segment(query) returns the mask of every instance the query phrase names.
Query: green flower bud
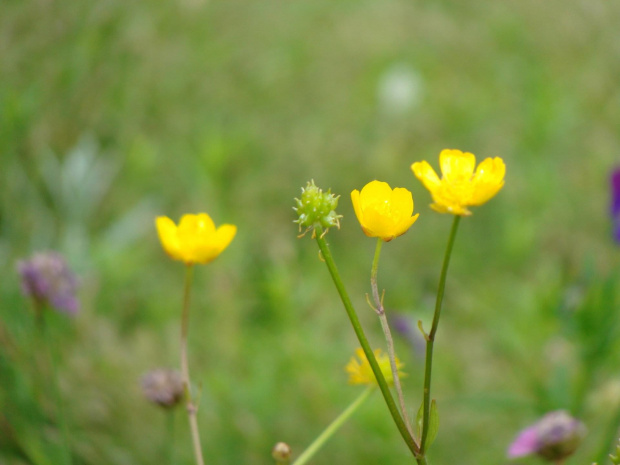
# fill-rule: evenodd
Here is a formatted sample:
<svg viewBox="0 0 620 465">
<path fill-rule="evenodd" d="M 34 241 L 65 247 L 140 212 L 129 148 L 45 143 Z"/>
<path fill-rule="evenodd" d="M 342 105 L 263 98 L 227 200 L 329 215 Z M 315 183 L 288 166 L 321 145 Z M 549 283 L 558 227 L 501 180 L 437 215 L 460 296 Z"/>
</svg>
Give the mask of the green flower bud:
<svg viewBox="0 0 620 465">
<path fill-rule="evenodd" d="M 302 227 L 306 228 L 302 236 L 309 230 L 319 227 L 327 230 L 331 227 L 335 226 L 339 228 L 339 219 L 343 216 L 336 214 L 335 209 L 337 206 L 339 196 L 332 195 L 330 190 L 324 192 L 314 184 L 312 179 L 302 191 L 301 199 L 295 198 L 296 207 L 294 209 L 300 217 L 293 222 L 299 223 L 300 232 Z"/>
</svg>

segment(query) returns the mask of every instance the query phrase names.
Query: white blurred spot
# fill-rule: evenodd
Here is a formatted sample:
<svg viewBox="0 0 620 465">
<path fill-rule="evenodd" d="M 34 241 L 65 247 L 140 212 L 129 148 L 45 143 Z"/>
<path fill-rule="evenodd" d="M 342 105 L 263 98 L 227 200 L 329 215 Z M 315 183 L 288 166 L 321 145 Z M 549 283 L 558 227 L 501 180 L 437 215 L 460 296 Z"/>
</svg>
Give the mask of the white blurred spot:
<svg viewBox="0 0 620 465">
<path fill-rule="evenodd" d="M 391 66 L 385 70 L 379 80 L 377 89 L 378 103 L 381 111 L 386 114 L 391 115 L 401 115 L 418 106 L 421 100 L 423 91 L 423 84 L 422 79 L 418 73 L 410 66 L 403 63 L 399 63 Z"/>
</svg>

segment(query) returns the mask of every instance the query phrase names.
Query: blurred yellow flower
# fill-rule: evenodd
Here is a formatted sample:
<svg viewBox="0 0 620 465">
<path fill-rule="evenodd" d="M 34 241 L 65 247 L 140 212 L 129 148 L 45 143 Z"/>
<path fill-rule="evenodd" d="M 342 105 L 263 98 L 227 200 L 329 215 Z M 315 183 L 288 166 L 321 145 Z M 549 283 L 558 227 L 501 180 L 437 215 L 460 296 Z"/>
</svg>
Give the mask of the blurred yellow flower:
<svg viewBox="0 0 620 465">
<path fill-rule="evenodd" d="M 349 384 L 356 384 L 377 385 L 376 379 L 369 362 L 362 348 L 357 348 L 356 353 L 357 359 L 354 355 L 345 367 L 346 371 L 349 375 Z M 376 349 L 374 353 L 382 373 L 386 380 L 388 385 L 393 385 L 393 377 L 389 358 L 387 354 L 382 354 L 381 349 Z M 395 360 L 399 377 L 404 377 L 405 375 L 400 369 L 404 366 L 396 356 Z"/>
<path fill-rule="evenodd" d="M 196 214 L 187 214 L 182 217 L 178 227 L 170 218 L 163 216 L 157 217 L 156 222 L 157 231 L 163 248 L 172 259 L 183 261 L 186 265 L 197 264 L 206 264 L 213 260 L 228 246 L 233 239 L 237 230 L 236 226 L 228 224 L 221 225 L 217 230 L 209 215 L 205 213 Z"/>
<path fill-rule="evenodd" d="M 440 152 L 439 159 L 442 175 L 441 180 L 431 166 L 425 161 L 413 163 L 411 169 L 415 175 L 431 193 L 434 202 L 430 207 L 441 213 L 451 213 L 457 215 L 471 215 L 467 207 L 482 205 L 494 196 L 504 186 L 505 165 L 502 159 L 498 157 L 484 159 L 474 171 L 476 160 L 473 154 L 456 150 L 447 149 Z"/>
<path fill-rule="evenodd" d="M 396 188 L 392 190 L 387 183 L 374 180 L 363 187 L 361 193 L 357 190 L 351 191 L 351 197 L 355 213 L 364 233 L 370 237 L 378 237 L 387 242 L 405 233 L 417 219 L 419 214 L 412 216 L 414 207 L 411 192 L 404 188 Z"/>
</svg>

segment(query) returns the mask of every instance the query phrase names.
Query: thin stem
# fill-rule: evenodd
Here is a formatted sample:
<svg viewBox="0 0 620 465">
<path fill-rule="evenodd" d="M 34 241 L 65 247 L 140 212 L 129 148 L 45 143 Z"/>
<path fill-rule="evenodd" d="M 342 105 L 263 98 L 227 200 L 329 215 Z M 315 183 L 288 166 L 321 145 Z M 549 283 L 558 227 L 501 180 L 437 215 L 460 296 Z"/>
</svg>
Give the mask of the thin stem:
<svg viewBox="0 0 620 465">
<path fill-rule="evenodd" d="M 374 390 L 374 386 L 370 386 L 362 392 L 360 396 L 356 399 L 331 423 L 327 427 L 306 449 L 293 463 L 293 465 L 302 465 L 308 462 L 314 455 L 334 434 L 366 400 Z"/>
<path fill-rule="evenodd" d="M 187 358 L 187 340 L 189 316 L 189 308 L 191 284 L 193 275 L 193 265 L 186 265 L 186 271 L 184 293 L 181 328 L 181 363 L 184 391 L 194 451 L 195 458 L 198 465 L 204 465 L 196 414 L 197 409 L 193 402 L 191 394 L 189 368 Z"/>
<path fill-rule="evenodd" d="M 379 295 L 377 281 L 379 259 L 383 242 L 382 238 L 378 238 L 371 271 L 371 285 L 373 297 L 375 305 L 375 311 L 379 317 L 386 341 L 388 354 L 392 373 L 393 380 L 400 406 L 402 416 L 410 436 L 414 437 L 413 431 L 411 425 L 407 412 L 397 366 L 393 340 L 382 300 Z"/>
<path fill-rule="evenodd" d="M 431 330 L 426 336 L 426 347 L 425 368 L 423 401 L 423 409 L 422 430 L 420 442 L 420 455 L 424 456 L 426 449 L 425 444 L 429 429 L 431 394 L 430 396 L 434 340 L 438 327 L 442 306 L 445 288 L 446 278 L 452 250 L 460 220 L 460 215 L 455 215 L 447 245 L 439 282 L 434 313 Z"/>
<path fill-rule="evenodd" d="M 45 318 L 46 308 L 42 304 L 38 309 L 38 317 L 39 329 L 43 334 L 47 348 L 51 370 L 51 374 L 52 378 L 51 383 L 59 421 L 63 439 L 63 444 L 62 448 L 64 457 L 64 463 L 67 465 L 72 465 L 72 456 L 70 448 L 70 435 L 66 412 L 58 381 L 57 358 L 51 335 L 46 323 Z"/>
<path fill-rule="evenodd" d="M 369 344 L 350 299 L 347 293 L 332 256 L 329 248 L 322 235 L 323 232 L 321 228 L 316 228 L 315 234 L 317 243 L 330 274 L 339 294 L 359 342 L 368 360 L 391 415 L 399 431 L 405 442 L 420 465 L 426 464 L 425 460 L 418 457 L 419 452 L 419 448 L 414 439 L 411 437 L 395 403 L 386 381 L 377 362 L 374 354 Z"/>
</svg>

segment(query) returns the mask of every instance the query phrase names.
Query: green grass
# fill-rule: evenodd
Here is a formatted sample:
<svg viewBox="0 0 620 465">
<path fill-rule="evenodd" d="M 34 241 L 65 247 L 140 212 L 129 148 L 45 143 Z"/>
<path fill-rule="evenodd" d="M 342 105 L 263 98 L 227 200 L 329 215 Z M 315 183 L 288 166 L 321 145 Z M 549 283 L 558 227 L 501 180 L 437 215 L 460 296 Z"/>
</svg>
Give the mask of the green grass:
<svg viewBox="0 0 620 465">
<path fill-rule="evenodd" d="M 386 307 L 428 323 L 451 218 L 431 212 L 429 195 L 411 174 L 410 163 L 425 159 L 436 167 L 438 151 L 449 146 L 506 160 L 507 184 L 497 198 L 463 221 L 456 242 L 436 349 L 434 385 L 442 425 L 430 455 L 432 464 L 503 464 L 506 447 L 519 429 L 550 409 L 578 407 L 590 433 L 572 464 L 591 463 L 606 442 L 618 401 L 617 297 L 613 289 L 618 252 L 611 239 L 608 215 L 608 173 L 620 161 L 617 27 L 620 7 L 616 2 L 565 0 L 505 2 L 405 1 L 152 1 L 59 2 L 4 0 L 0 5 L 0 255 L 4 264 L 0 279 L 0 462 L 10 464 L 59 464 L 59 438 L 52 395 L 38 379 L 31 308 L 21 295 L 14 265 L 19 258 L 49 247 L 64 252 L 81 277 L 82 313 L 73 321 L 56 318 L 52 329 L 61 355 L 60 381 L 74 435 L 75 464 L 159 464 L 166 432 L 165 416 L 142 399 L 138 380 L 149 368 L 177 365 L 183 268 L 162 253 L 152 219 L 207 210 L 218 223 L 231 222 L 240 228 L 234 243 L 215 263 L 197 270 L 191 311 L 190 364 L 195 382 L 201 386 L 199 419 L 205 453 L 211 464 L 271 464 L 270 449 L 279 440 L 288 442 L 298 454 L 359 392 L 347 384 L 343 368 L 357 344 L 313 240 L 296 238 L 292 202 L 308 179 L 341 195 L 342 228 L 327 235 L 336 260 L 373 344 L 381 345 L 381 329 L 365 301 L 375 241 L 361 234 L 348 195 L 374 178 L 412 190 L 420 218 L 408 234 L 384 246 L 378 286 L 386 288 Z M 401 464 L 411 460 L 378 395 L 374 396 L 315 459 L 315 463 Z M 420 98 L 404 112 L 390 111 L 378 98 L 378 88 L 393 69 L 405 69 L 420 79 Z M 413 412 L 421 402 L 422 363 L 401 340 L 396 347 L 407 365 L 406 396 Z M 177 464 L 193 464 L 186 420 L 180 411 L 175 420 Z M 592 384 L 580 389 L 585 367 L 592 368 Z"/>
</svg>

